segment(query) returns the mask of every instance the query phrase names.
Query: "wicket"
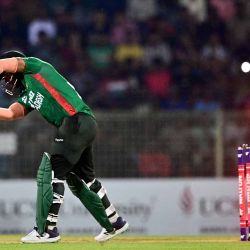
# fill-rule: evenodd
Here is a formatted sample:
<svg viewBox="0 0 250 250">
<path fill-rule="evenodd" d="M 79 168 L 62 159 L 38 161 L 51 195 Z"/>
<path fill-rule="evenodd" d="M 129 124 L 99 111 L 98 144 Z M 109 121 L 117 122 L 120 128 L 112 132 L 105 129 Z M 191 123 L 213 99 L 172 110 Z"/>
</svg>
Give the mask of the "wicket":
<svg viewBox="0 0 250 250">
<path fill-rule="evenodd" d="M 239 204 L 240 226 L 240 233 L 241 241 L 245 241 L 250 240 L 250 237 L 248 237 L 248 234 L 250 234 L 250 147 L 246 144 L 241 145 L 243 146 L 238 147 L 238 153 L 237 151 L 238 161 L 238 182 L 239 200 Z"/>
</svg>

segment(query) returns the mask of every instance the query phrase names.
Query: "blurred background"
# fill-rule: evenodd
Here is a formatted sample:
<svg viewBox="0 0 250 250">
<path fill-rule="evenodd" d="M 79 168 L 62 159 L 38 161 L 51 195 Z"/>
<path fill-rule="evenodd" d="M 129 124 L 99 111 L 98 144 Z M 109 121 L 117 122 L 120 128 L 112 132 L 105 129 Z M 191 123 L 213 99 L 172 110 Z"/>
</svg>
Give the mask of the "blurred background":
<svg viewBox="0 0 250 250">
<path fill-rule="evenodd" d="M 246 0 L 85 0 L 24 0 L 20 1 L 8 0 L 0 0 L 0 51 L 14 49 L 21 50 L 29 56 L 38 57 L 53 64 L 76 88 L 82 97 L 96 113 L 100 129 L 95 145 L 95 160 L 97 176 L 114 179 L 121 178 L 128 180 L 133 178 L 161 180 L 166 178 L 192 180 L 208 177 L 216 178 L 237 176 L 236 149 L 239 144 L 250 142 L 250 131 L 249 127 L 250 115 L 250 74 L 242 72 L 240 67 L 242 62 L 250 60 L 250 1 Z M 25 120 L 10 123 L 0 122 L 0 178 L 35 178 L 42 152 L 49 150 L 49 142 L 53 137 L 54 129 L 33 112 Z M 1 93 L 0 105 L 5 107 L 14 101 Z M 190 203 L 190 190 L 184 188 L 185 199 L 182 204 Z M 236 213 L 237 201 L 234 196 L 232 201 L 233 213 Z"/>
<path fill-rule="evenodd" d="M 73 84 L 85 100 L 98 114 L 100 133 L 96 145 L 96 165 L 98 174 L 107 177 L 143 177 L 168 176 L 172 177 L 195 176 L 234 176 L 236 172 L 235 161 L 235 147 L 241 143 L 250 141 L 250 131 L 248 127 L 250 99 L 249 74 L 244 74 L 240 68 L 241 62 L 249 60 L 250 20 L 250 2 L 246 0 L 113 0 L 108 1 L 100 0 L 26 0 L 20 1 L 0 0 L 1 21 L 0 32 L 0 51 L 18 49 L 30 56 L 38 57 L 51 63 Z M 1 156 L 0 177 L 33 177 L 40 159 L 36 157 L 47 148 L 51 128 L 32 117 L 24 122 L 17 122 L 15 126 L 15 135 L 8 134 L 10 142 L 3 145 Z M 7 107 L 12 101 L 1 93 L 0 104 Z M 0 123 L 1 129 L 13 130 L 13 124 Z M 17 167 L 16 156 L 22 163 L 22 168 Z M 13 148 L 6 154 L 6 144 Z M 24 147 L 24 141 L 29 141 Z"/>
</svg>

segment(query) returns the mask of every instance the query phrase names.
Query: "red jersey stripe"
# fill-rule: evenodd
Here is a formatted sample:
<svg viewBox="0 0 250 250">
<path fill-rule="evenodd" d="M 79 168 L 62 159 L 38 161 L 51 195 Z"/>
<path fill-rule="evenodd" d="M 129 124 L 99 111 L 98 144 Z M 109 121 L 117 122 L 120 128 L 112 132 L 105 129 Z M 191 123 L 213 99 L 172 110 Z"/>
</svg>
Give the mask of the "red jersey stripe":
<svg viewBox="0 0 250 250">
<path fill-rule="evenodd" d="M 42 77 L 43 76 L 37 73 L 38 74 L 33 74 L 33 77 L 43 85 L 46 90 L 50 93 L 63 109 L 71 116 L 77 113 L 77 110 L 61 95 L 47 80 Z"/>
</svg>

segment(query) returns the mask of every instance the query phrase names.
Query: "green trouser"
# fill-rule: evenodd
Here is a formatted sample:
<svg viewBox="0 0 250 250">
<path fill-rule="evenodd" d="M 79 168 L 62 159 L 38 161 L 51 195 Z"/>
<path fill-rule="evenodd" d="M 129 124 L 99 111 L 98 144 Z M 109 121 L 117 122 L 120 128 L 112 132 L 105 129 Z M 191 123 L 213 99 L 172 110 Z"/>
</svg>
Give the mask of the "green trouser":
<svg viewBox="0 0 250 250">
<path fill-rule="evenodd" d="M 69 186 L 73 194 L 78 197 L 83 204 L 95 218 L 100 225 L 108 231 L 112 231 L 113 228 L 106 214 L 105 209 L 100 198 L 95 192 L 91 191 L 81 179 L 93 180 L 95 176 L 92 158 L 92 144 L 96 135 L 97 126 L 95 121 L 91 116 L 79 113 L 74 116 L 65 118 L 62 124 L 58 129 L 55 140 L 52 146 L 52 155 L 50 161 L 43 159 L 39 168 L 38 175 L 37 212 L 37 224 L 40 235 L 44 232 L 47 217 L 50 209 L 53 205 L 53 189 L 51 183 L 51 168 L 54 172 L 54 177 L 60 179 L 66 179 Z M 49 164 L 50 166 L 50 175 L 49 172 Z"/>
</svg>

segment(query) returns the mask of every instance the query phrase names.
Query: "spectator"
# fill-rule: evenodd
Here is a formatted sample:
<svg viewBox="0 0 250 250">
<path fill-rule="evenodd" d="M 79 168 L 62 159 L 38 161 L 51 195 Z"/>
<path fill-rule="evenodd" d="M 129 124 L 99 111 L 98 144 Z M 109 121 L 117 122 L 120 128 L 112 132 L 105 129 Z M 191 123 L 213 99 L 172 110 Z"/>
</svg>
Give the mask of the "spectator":
<svg viewBox="0 0 250 250">
<path fill-rule="evenodd" d="M 137 61 L 141 61 L 144 53 L 142 45 L 137 41 L 137 37 L 130 33 L 128 33 L 127 36 L 126 42 L 117 46 L 115 52 L 114 51 L 114 56 L 115 60 L 119 63 L 122 63 L 129 59 L 135 60 Z"/>
<path fill-rule="evenodd" d="M 0 1 L 1 23 L 0 50 L 19 49 L 23 50 L 29 54 L 33 54 L 51 62 L 68 77 L 73 74 L 81 79 L 87 77 L 92 78 L 93 74 L 101 79 L 105 69 L 105 75 L 112 74 L 113 60 L 126 72 L 124 76 L 131 86 L 130 90 L 139 101 L 145 100 L 149 102 L 158 98 L 152 92 L 148 92 L 149 96 L 142 94 L 145 98 L 141 98 L 137 92 L 139 88 L 143 94 L 148 88 L 144 81 L 144 76 L 151 74 L 151 65 L 155 59 L 160 59 L 167 68 L 172 78 L 172 83 L 176 89 L 176 93 L 172 93 L 164 99 L 155 101 L 163 108 L 176 108 L 185 104 L 189 107 L 198 102 L 197 97 L 193 94 L 201 79 L 207 78 L 211 82 L 218 82 L 209 87 L 218 94 L 220 105 L 224 108 L 229 109 L 239 105 L 238 101 L 233 100 L 235 96 L 241 96 L 240 89 L 229 90 L 228 84 L 239 79 L 239 63 L 247 59 L 248 52 L 250 5 L 249 1 L 197 0 L 156 0 L 124 0 L 118 1 L 88 0 L 84 1 L 76 0 L 46 0 L 42 1 L 34 0 L 17 1 L 9 0 Z M 84 61 L 90 59 L 94 67 L 87 75 Z M 91 94 L 87 98 L 92 99 L 95 94 L 84 87 L 81 91 Z M 129 107 L 134 107 L 135 102 Z M 100 84 L 95 85 L 98 89 Z"/>
<path fill-rule="evenodd" d="M 94 41 L 89 45 L 87 49 L 87 53 L 89 57 L 92 62 L 94 67 L 101 70 L 101 69 L 105 69 L 109 67 L 112 59 L 112 55 L 113 51 L 111 44 L 108 42 L 108 38 L 104 35 L 103 35 L 99 34 L 101 35 L 95 37 L 95 41 Z"/>
<path fill-rule="evenodd" d="M 212 34 L 207 44 L 205 44 L 202 50 L 202 56 L 203 56 L 207 59 L 211 59 L 213 58 L 221 61 L 225 61 L 228 57 L 228 53 L 226 48 L 222 43 L 220 38 L 218 34 Z"/>
<path fill-rule="evenodd" d="M 221 19 L 226 21 L 231 19 L 235 14 L 235 1 L 233 0 L 210 0 L 210 4 L 215 8 L 218 14 L 218 15 Z"/>
<path fill-rule="evenodd" d="M 99 35 L 105 36 L 109 37 L 110 31 L 110 25 L 108 21 L 107 20 L 107 15 L 104 11 L 100 10 L 96 10 L 94 14 L 93 13 L 93 18 L 90 23 L 90 25 L 86 27 L 85 32 L 86 37 L 87 35 L 87 40 L 89 44 L 95 42 Z"/>
<path fill-rule="evenodd" d="M 180 98 L 180 96 L 178 88 L 176 86 L 172 86 L 170 89 L 169 93 L 167 97 L 161 101 L 160 106 L 162 108 L 166 110 L 183 110 L 188 109 L 188 106 L 186 102 Z"/>
<path fill-rule="evenodd" d="M 172 79 L 170 71 L 164 66 L 163 62 L 159 59 L 155 59 L 154 63 L 150 66 L 149 71 L 145 74 L 144 79 L 145 85 L 147 88 L 151 96 L 157 100 L 161 100 L 167 98 L 169 94 L 171 85 L 172 83 Z"/>
<path fill-rule="evenodd" d="M 198 22 L 201 22 L 205 20 L 207 15 L 207 11 L 206 0 L 179 0 L 179 2 L 182 6 L 186 7 L 192 16 L 195 17 Z"/>
<path fill-rule="evenodd" d="M 68 10 L 69 10 L 70 6 L 71 0 L 42 0 L 44 1 L 46 6 L 49 11 L 50 12 L 56 15 L 60 13 L 62 13 Z"/>
<path fill-rule="evenodd" d="M 198 93 L 198 97 L 195 103 L 193 108 L 195 111 L 208 112 L 212 112 L 217 111 L 220 109 L 221 109 L 220 103 L 215 99 L 215 95 L 209 86 L 203 86 Z"/>
<path fill-rule="evenodd" d="M 99 89 L 97 90 L 96 95 L 96 96 L 91 97 L 93 98 L 92 102 L 93 102 L 95 106 L 102 108 L 115 109 L 125 109 L 130 108 L 132 103 L 133 103 L 131 99 L 132 99 L 131 91 L 130 90 L 133 86 L 130 85 L 131 83 L 126 75 L 123 74 L 123 71 L 121 67 L 116 66 L 116 69 L 111 72 L 107 75 L 106 73 L 101 80 L 101 85 Z"/>
<path fill-rule="evenodd" d="M 147 114 L 159 110 L 180 110 L 215 111 L 219 109 L 230 110 L 238 109 L 247 111 L 250 107 L 249 74 L 243 74 L 240 69 L 240 63 L 249 60 L 250 20 L 250 1 L 220 0 L 102 0 L 27 0 L 23 1 L 1 0 L 0 5 L 1 22 L 0 31 L 0 50 L 5 51 L 13 49 L 21 50 L 30 55 L 37 56 L 50 62 L 72 82 L 89 103 L 100 110 L 131 109 L 138 114 Z M 205 163 L 210 172 L 212 144 L 196 121 L 192 123 L 193 131 L 185 131 L 189 124 L 179 124 L 174 120 L 174 131 L 178 130 L 182 132 L 177 135 L 167 128 L 164 143 L 170 153 L 173 167 L 171 176 L 199 173 L 204 175 L 204 170 L 200 171 L 200 165 Z M 126 163 L 131 166 L 131 173 L 136 170 L 137 159 L 134 155 L 135 149 L 131 148 L 132 153 L 128 154 Z M 119 147 L 115 158 L 125 164 L 123 151 Z M 197 154 L 193 156 L 187 155 L 187 140 Z M 9 99 L 1 96 L 0 101 L 5 106 L 9 104 Z M 124 139 L 122 137 L 113 142 L 113 148 Z M 238 145 L 237 140 L 233 139 L 228 144 Z M 181 141 L 181 147 L 174 143 L 177 139 Z M 108 175 L 116 176 L 113 168 Z M 119 175 L 126 174 L 124 170 L 118 170 Z M 234 160 L 228 155 L 231 167 Z M 198 139 L 201 143 L 191 144 Z M 182 158 L 189 159 L 183 164 Z M 228 174 L 233 174 L 229 166 Z M 136 132 L 140 133 L 140 124 Z"/>
<path fill-rule="evenodd" d="M 56 56 L 56 49 L 54 45 L 54 40 L 49 38 L 49 37 L 46 32 L 42 31 L 41 30 L 38 34 L 38 41 L 36 45 L 32 49 L 32 55 L 33 55 L 44 60 L 49 62 L 53 64 L 58 64 L 58 60 Z"/>
<path fill-rule="evenodd" d="M 75 62 L 76 62 L 78 58 L 86 58 L 87 56 L 84 49 L 84 43 L 82 35 L 78 30 L 72 30 L 68 35 L 67 37 L 63 36 L 59 37 L 60 43 L 59 51 L 58 55 L 60 56 L 61 60 L 59 68 L 64 72 L 67 72 L 66 75 L 70 76 L 70 73 L 75 70 Z"/>
<path fill-rule="evenodd" d="M 31 21 L 28 27 L 28 39 L 29 43 L 31 46 L 35 46 L 38 44 L 39 38 L 39 33 L 42 31 L 47 34 L 48 37 L 52 39 L 53 39 L 56 37 L 57 33 L 57 27 L 56 22 L 52 19 L 48 17 L 48 14 L 46 10 L 41 6 L 39 9 L 39 11 L 38 15 L 35 19 Z"/>
<path fill-rule="evenodd" d="M 226 38 L 227 28 L 225 21 L 222 20 L 219 16 L 215 8 L 209 5 L 208 8 L 208 14 L 207 19 L 203 22 L 199 24 L 198 23 L 196 37 L 199 38 L 199 44 L 203 44 L 207 42 L 207 41 L 211 36 L 213 34 L 219 34 L 220 36 L 220 38 L 224 39 Z"/>
<path fill-rule="evenodd" d="M 136 23 L 131 20 L 127 19 L 124 12 L 119 12 L 115 15 L 113 24 L 111 30 L 111 42 L 113 45 L 117 45 L 125 43 L 128 37 L 127 36 L 131 34 L 134 37 L 139 41 L 139 32 Z"/>
<path fill-rule="evenodd" d="M 176 43 L 173 50 L 173 57 L 172 72 L 175 84 L 179 90 L 179 95 L 182 101 L 189 102 L 192 93 L 192 89 L 194 84 L 197 80 L 195 79 L 199 77 L 199 74 L 205 75 L 199 61 L 200 60 L 200 56 L 199 52 L 198 47 L 193 41 L 193 39 L 191 35 L 185 32 Z"/>
<path fill-rule="evenodd" d="M 78 27 L 83 28 L 89 25 L 90 25 L 93 12 L 96 7 L 96 5 L 95 1 L 89 0 L 85 0 L 84 2 L 81 0 L 71 0 L 70 10 L 71 16 L 72 14 L 74 24 Z"/>
<path fill-rule="evenodd" d="M 174 46 L 173 55 L 174 53 L 174 59 L 173 57 L 174 63 L 178 65 L 183 63 L 188 64 L 191 66 L 198 62 L 199 58 L 199 54 L 198 47 L 193 40 L 192 36 L 190 34 L 187 33 L 183 34 L 182 35 L 179 40 L 178 40 Z"/>
<path fill-rule="evenodd" d="M 133 20 L 140 21 L 142 22 L 147 20 L 148 19 L 157 15 L 158 8 L 157 1 L 153 0 L 128 0 L 127 3 L 127 16 L 133 19 Z"/>
<path fill-rule="evenodd" d="M 177 64 L 175 69 L 173 72 L 173 79 L 178 89 L 179 98 L 186 103 L 188 103 L 190 100 L 191 95 L 192 97 L 192 92 L 194 79 L 193 70 L 192 66 L 185 63 L 179 63 L 181 64 Z"/>
<path fill-rule="evenodd" d="M 76 58 L 75 62 L 75 66 L 72 72 L 69 77 L 70 82 L 72 82 L 76 89 L 79 93 L 80 95 L 85 97 L 88 101 L 94 93 L 99 86 L 99 81 L 92 68 L 90 64 L 89 60 L 78 57 L 80 58 Z"/>
<path fill-rule="evenodd" d="M 129 107 L 133 108 L 139 112 L 144 110 L 148 108 L 152 105 L 148 102 L 150 101 L 148 97 L 145 85 L 143 83 L 144 69 L 142 64 L 136 60 L 130 59 L 128 59 L 118 66 L 120 66 L 123 73 L 123 75 L 127 76 L 128 83 L 129 87 L 128 92 L 129 90 L 130 103 Z"/>
<path fill-rule="evenodd" d="M 190 37 L 191 36 L 196 36 L 196 29 L 197 23 L 186 7 L 182 7 L 181 9 L 180 7 L 179 13 L 175 18 L 173 22 L 175 29 L 178 33 L 178 37 L 180 38 L 184 35 L 185 37 L 188 33 Z M 194 40 L 193 42 L 195 42 Z"/>
<path fill-rule="evenodd" d="M 164 42 L 158 34 L 154 33 L 150 35 L 149 36 L 145 45 L 144 50 L 143 63 L 147 66 L 151 66 L 155 59 L 159 59 L 165 64 L 169 64 L 171 60 L 171 54 L 170 47 L 165 43 Z"/>
<path fill-rule="evenodd" d="M 237 2 L 236 7 L 236 12 L 235 16 L 228 21 L 228 30 L 229 28 L 228 36 L 233 47 L 236 48 L 246 42 L 247 42 L 247 37 L 249 33 L 250 29 L 250 7 L 248 9 L 247 6 L 250 6 L 248 0 L 247 3 L 239 2 Z M 234 37 L 231 40 L 230 38 Z"/>
</svg>

